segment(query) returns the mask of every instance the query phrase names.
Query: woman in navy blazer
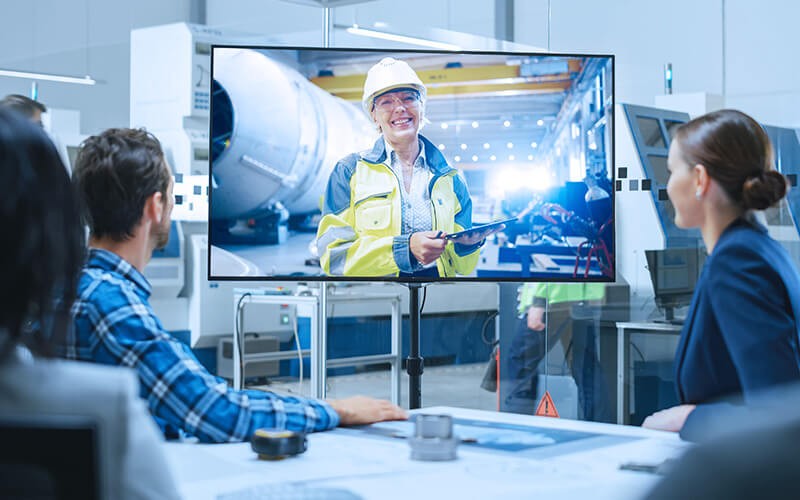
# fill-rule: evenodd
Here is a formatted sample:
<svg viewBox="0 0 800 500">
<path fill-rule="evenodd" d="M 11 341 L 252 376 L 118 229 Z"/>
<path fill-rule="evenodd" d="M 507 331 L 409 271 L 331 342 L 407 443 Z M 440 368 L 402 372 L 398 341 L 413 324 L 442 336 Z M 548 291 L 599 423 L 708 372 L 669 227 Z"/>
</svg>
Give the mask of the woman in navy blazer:
<svg viewBox="0 0 800 500">
<path fill-rule="evenodd" d="M 774 205 L 785 196 L 788 186 L 785 177 L 772 168 L 772 150 L 768 137 L 760 125 L 746 114 L 733 110 L 720 110 L 697 118 L 681 126 L 673 138 L 668 157 L 669 180 L 667 190 L 675 209 L 675 224 L 683 228 L 699 227 L 709 256 L 697 284 L 681 335 L 675 359 L 676 383 L 681 405 L 655 413 L 644 421 L 643 427 L 680 432 L 686 437 L 713 424 L 715 417 L 737 410 L 720 398 L 742 394 L 745 400 L 757 390 L 800 379 L 800 353 L 798 349 L 800 308 L 800 277 L 787 251 L 768 235 L 766 229 L 753 219 L 752 210 L 762 210 Z"/>
</svg>

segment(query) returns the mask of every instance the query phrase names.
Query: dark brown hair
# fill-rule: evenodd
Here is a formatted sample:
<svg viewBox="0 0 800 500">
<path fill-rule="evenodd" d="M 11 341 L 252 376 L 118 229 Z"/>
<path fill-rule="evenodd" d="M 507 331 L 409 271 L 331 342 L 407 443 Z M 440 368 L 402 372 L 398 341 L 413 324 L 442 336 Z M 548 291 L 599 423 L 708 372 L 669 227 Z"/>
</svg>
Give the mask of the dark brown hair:
<svg viewBox="0 0 800 500">
<path fill-rule="evenodd" d="M 674 139 L 678 141 L 685 161 L 691 166 L 703 165 L 711 178 L 718 182 L 733 202 L 746 210 L 752 209 L 763 210 L 775 204 L 784 197 L 788 190 L 787 179 L 773 168 L 773 153 L 771 144 L 765 131 L 753 118 L 740 111 L 729 109 L 724 109 L 700 116 L 682 125 L 677 129 Z"/>
<path fill-rule="evenodd" d="M 76 159 L 73 175 L 73 180 L 82 199 L 84 214 L 91 228 L 92 236 L 100 238 L 107 237 L 119 242 L 133 237 L 134 230 L 141 220 L 147 198 L 157 192 L 167 195 L 171 174 L 165 161 L 163 151 L 157 138 L 144 129 L 107 129 L 99 135 L 90 137 L 83 142 Z"/>
<path fill-rule="evenodd" d="M 5 107 L 21 113 L 28 118 L 32 117 L 36 111 L 43 113 L 47 112 L 46 105 L 22 95 L 16 94 L 9 94 L 0 101 L 0 107 Z"/>
</svg>

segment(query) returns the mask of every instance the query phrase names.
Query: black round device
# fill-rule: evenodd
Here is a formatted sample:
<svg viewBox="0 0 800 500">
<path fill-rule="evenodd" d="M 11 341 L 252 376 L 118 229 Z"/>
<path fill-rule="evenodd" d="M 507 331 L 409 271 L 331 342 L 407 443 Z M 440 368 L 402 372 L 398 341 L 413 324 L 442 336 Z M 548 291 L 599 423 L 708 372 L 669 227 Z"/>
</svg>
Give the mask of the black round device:
<svg viewBox="0 0 800 500">
<path fill-rule="evenodd" d="M 262 428 L 255 431 L 251 439 L 251 447 L 254 452 L 258 454 L 260 459 L 275 460 L 300 454 L 306 451 L 307 447 L 306 433 L 279 429 L 270 429 Z"/>
</svg>

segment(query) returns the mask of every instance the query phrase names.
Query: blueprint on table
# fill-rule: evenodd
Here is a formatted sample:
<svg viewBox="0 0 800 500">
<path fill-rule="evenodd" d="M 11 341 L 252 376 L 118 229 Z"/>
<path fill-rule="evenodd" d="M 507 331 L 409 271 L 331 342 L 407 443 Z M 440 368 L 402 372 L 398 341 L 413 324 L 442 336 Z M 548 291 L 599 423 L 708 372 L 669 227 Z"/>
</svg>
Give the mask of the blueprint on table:
<svg viewBox="0 0 800 500">
<path fill-rule="evenodd" d="M 549 448 L 566 451 L 564 444 L 571 451 L 575 451 L 631 441 L 638 438 L 623 436 L 614 436 L 606 434 L 505 423 L 459 418 L 453 418 L 453 433 L 462 440 L 462 446 L 482 449 L 486 451 L 510 452 L 514 453 Z M 384 422 L 358 428 L 358 430 L 372 436 L 403 439 L 411 436 L 415 430 L 413 420 L 407 421 Z"/>
</svg>

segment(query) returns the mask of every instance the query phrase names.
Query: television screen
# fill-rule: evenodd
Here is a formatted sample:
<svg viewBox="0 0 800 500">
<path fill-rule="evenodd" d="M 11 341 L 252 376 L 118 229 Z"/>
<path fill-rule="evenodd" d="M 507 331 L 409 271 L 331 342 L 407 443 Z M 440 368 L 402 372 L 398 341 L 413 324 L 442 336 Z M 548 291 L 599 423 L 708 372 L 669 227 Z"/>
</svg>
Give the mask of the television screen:
<svg viewBox="0 0 800 500">
<path fill-rule="evenodd" d="M 610 281 L 614 280 L 613 56 L 607 55 L 212 46 L 210 135 L 209 279 L 457 281 Z"/>
</svg>

